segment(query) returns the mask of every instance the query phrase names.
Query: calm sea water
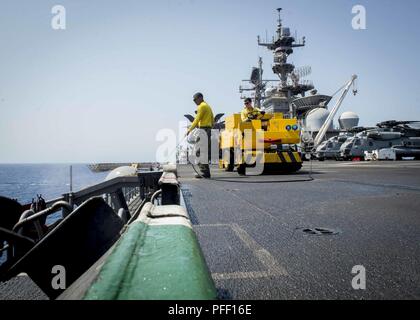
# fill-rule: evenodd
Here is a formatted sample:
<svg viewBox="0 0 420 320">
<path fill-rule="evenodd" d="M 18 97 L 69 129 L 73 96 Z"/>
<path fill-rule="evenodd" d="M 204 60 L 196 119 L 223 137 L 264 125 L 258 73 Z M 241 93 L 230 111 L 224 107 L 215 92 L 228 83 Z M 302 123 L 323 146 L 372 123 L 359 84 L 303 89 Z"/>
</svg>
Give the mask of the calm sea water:
<svg viewBox="0 0 420 320">
<path fill-rule="evenodd" d="M 45 200 L 50 200 L 56 198 L 69 191 L 70 186 L 70 165 L 62 164 L 0 164 L 0 195 L 16 199 L 22 204 L 30 203 L 33 197 L 35 199 L 37 194 L 42 194 Z M 94 173 L 84 164 L 73 165 L 73 191 L 77 191 L 84 188 L 104 180 L 109 172 Z"/>
</svg>

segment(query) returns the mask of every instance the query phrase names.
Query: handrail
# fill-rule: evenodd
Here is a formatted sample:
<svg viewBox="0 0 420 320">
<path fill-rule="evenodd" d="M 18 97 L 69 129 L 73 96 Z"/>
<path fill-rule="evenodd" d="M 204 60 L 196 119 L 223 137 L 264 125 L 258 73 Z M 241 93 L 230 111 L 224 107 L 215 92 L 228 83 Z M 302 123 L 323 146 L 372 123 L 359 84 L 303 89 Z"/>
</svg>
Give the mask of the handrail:
<svg viewBox="0 0 420 320">
<path fill-rule="evenodd" d="M 94 196 L 97 196 L 102 194 L 111 193 L 115 192 L 124 187 L 125 188 L 150 188 L 150 185 L 142 185 L 139 179 L 140 178 L 147 180 L 152 178 L 158 179 L 162 175 L 162 171 L 154 171 L 150 172 L 142 172 L 135 176 L 125 176 L 119 177 L 99 183 L 76 192 L 68 193 L 63 195 L 64 198 L 67 199 L 71 198 L 74 204 L 80 204 L 85 201 Z"/>
<path fill-rule="evenodd" d="M 20 217 L 18 222 L 20 222 L 26 219 L 31 216 L 35 215 L 36 213 L 33 209 L 29 209 L 25 211 L 24 211 Z M 33 222 L 38 235 L 39 239 L 41 238 L 43 234 L 43 230 L 40 222 L 39 223 L 39 220 Z"/>
<path fill-rule="evenodd" d="M 53 205 L 55 203 L 59 201 L 63 201 L 65 200 L 64 196 L 59 197 L 54 199 L 48 200 L 46 202 L 46 206 L 49 207 Z"/>
<path fill-rule="evenodd" d="M 150 202 L 153 204 L 154 204 L 154 202 L 159 195 L 162 194 L 162 189 L 160 189 L 154 193 L 151 198 Z"/>
<path fill-rule="evenodd" d="M 110 193 L 114 192 L 123 187 L 138 187 L 139 185 L 138 176 L 131 176 L 129 177 L 119 177 L 106 181 L 97 184 L 86 188 L 76 192 L 71 193 L 74 203 L 79 204 L 92 197 L 92 196 L 96 196 L 100 194 Z M 69 193 L 63 196 L 70 195 L 71 194 Z"/>
<path fill-rule="evenodd" d="M 16 224 L 15 225 L 12 230 L 15 232 L 22 227 L 27 224 L 50 214 L 60 209 L 67 209 L 70 213 L 73 209 L 73 208 L 68 202 L 62 201 L 58 201 L 48 208 L 39 212 L 26 217 L 25 213 L 26 213 L 30 211 L 34 212 L 31 210 L 27 210 L 22 216 L 23 218 Z M 42 230 L 37 229 L 37 231 L 40 238 L 42 237 Z"/>
<path fill-rule="evenodd" d="M 15 225 L 12 230 L 16 232 L 29 223 L 34 223 L 40 239 L 44 235 L 44 231 L 37 220 L 46 216 L 60 209 L 64 209 L 68 213 L 73 212 L 73 206 L 82 204 L 85 201 L 93 197 L 106 195 L 111 202 L 115 204 L 114 211 L 123 208 L 128 211 L 128 205 L 134 199 L 140 197 L 141 201 L 148 197 L 158 189 L 158 181 L 162 174 L 162 171 L 154 171 L 150 172 L 141 172 L 134 176 L 122 176 L 96 184 L 75 192 L 65 193 L 60 197 L 46 202 L 47 207 L 45 210 L 35 213 L 32 209 L 27 210 L 22 214 L 20 219 Z M 136 213 L 139 209 L 135 209 Z"/>
</svg>

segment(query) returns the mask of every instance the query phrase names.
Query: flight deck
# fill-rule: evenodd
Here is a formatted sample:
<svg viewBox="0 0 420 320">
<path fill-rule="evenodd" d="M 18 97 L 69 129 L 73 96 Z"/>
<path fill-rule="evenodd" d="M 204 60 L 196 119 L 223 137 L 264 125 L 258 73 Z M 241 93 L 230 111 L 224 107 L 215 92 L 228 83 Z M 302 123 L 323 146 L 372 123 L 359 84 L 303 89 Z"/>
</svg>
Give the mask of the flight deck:
<svg viewBox="0 0 420 320">
<path fill-rule="evenodd" d="M 420 162 L 413 161 L 393 162 L 328 162 L 306 162 L 300 172 L 290 175 L 268 175 L 252 177 L 240 177 L 236 172 L 228 173 L 213 166 L 212 177 L 217 180 L 200 180 L 193 178 L 194 171 L 191 166 L 177 166 L 185 203 L 212 276 L 221 299 L 407 299 L 420 298 L 420 205 Z M 352 288 L 353 267 L 362 265 L 366 271 L 366 290 L 356 290 Z"/>
</svg>

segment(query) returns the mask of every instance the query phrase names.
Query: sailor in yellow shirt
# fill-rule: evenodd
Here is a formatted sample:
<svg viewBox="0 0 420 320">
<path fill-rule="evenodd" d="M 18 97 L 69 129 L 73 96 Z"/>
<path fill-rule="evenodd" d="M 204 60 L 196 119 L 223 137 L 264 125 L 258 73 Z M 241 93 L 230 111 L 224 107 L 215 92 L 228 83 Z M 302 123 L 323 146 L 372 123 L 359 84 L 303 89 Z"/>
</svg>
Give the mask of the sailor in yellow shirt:
<svg viewBox="0 0 420 320">
<path fill-rule="evenodd" d="M 201 93 L 197 93 L 194 97 L 194 101 L 197 105 L 197 113 L 195 119 L 188 130 L 188 134 L 197 127 L 205 129 L 206 128 L 213 128 L 214 122 L 214 116 L 211 107 L 204 101 L 203 96 Z"/>
<path fill-rule="evenodd" d="M 242 110 L 241 115 L 241 119 L 243 122 L 250 121 L 253 119 L 260 119 L 265 113 L 264 111 L 260 111 L 258 108 L 254 108 L 252 105 L 252 101 L 250 98 L 246 98 L 245 101 L 244 109 Z"/>
<path fill-rule="evenodd" d="M 202 93 L 196 93 L 193 98 L 193 100 L 197 106 L 197 113 L 195 119 L 188 130 L 187 135 L 196 128 L 202 129 L 206 132 L 208 139 L 207 154 L 208 152 L 207 163 L 204 164 L 200 163 L 198 165 L 201 171 L 201 175 L 196 175 L 196 178 L 210 178 L 210 172 L 209 163 L 211 156 L 211 130 L 214 125 L 214 117 L 213 112 L 211 108 L 205 101 Z M 196 155 L 199 157 L 199 154 Z M 203 147 L 200 148 L 203 149 Z"/>
</svg>

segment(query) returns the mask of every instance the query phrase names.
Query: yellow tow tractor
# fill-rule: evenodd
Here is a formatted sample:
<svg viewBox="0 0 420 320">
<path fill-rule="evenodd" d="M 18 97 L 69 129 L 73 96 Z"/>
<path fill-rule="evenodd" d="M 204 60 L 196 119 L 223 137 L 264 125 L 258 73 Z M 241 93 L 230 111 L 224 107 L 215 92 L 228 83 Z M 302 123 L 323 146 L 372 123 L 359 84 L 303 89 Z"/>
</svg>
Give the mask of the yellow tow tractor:
<svg viewBox="0 0 420 320">
<path fill-rule="evenodd" d="M 302 158 L 297 146 L 300 141 L 300 128 L 296 118 L 289 119 L 284 117 L 282 113 L 274 113 L 272 114 L 261 114 L 248 121 L 242 122 L 240 114 L 234 114 L 226 118 L 225 127 L 220 136 L 220 158 L 219 167 L 228 171 L 233 171 L 236 167 L 238 174 L 245 175 L 247 167 L 259 168 L 263 168 L 260 173 L 272 172 L 279 173 L 291 173 L 299 171 L 302 166 Z"/>
</svg>

